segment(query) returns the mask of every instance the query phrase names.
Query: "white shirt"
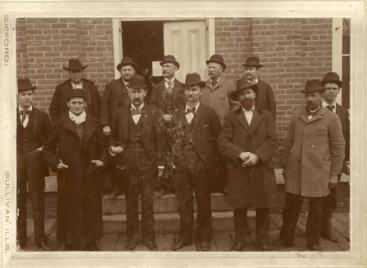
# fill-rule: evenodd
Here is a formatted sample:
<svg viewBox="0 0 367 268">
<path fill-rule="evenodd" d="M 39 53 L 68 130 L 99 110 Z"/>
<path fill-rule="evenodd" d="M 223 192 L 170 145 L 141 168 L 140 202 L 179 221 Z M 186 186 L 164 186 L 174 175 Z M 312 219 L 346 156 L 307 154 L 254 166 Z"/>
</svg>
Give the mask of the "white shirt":
<svg viewBox="0 0 367 268">
<path fill-rule="evenodd" d="M 188 110 L 192 110 L 191 109 L 190 107 L 186 105 L 185 112 L 185 116 L 188 123 L 190 124 L 193 119 L 195 116 L 195 114 L 191 112 L 189 112 L 187 113 Z M 197 111 L 200 105 L 200 102 L 198 102 L 194 107 L 194 112 L 198 112 Z"/>
<path fill-rule="evenodd" d="M 245 117 L 248 123 L 248 125 L 250 125 L 253 117 L 254 107 L 252 109 L 248 111 L 244 109 L 243 110 Z"/>
<path fill-rule="evenodd" d="M 77 115 L 73 113 L 70 110 L 69 113 L 69 119 L 75 123 L 75 124 L 79 125 L 85 122 L 86 118 L 86 113 L 84 110 L 81 114 Z"/>
<path fill-rule="evenodd" d="M 322 103 L 322 107 L 329 109 L 326 107 L 330 105 L 333 107 L 332 110 L 333 113 L 336 113 L 336 103 L 334 102 L 333 104 L 329 104 L 323 100 Z"/>
<path fill-rule="evenodd" d="M 29 122 L 29 116 L 27 113 L 24 121 L 22 124 L 22 118 L 21 112 L 25 110 L 20 107 L 19 108 L 20 116 L 20 120 L 21 122 L 23 127 L 26 128 Z M 28 112 L 29 111 L 31 112 L 33 108 L 33 106 L 30 106 L 30 108 L 28 108 Z"/>
<path fill-rule="evenodd" d="M 140 119 L 141 115 L 142 114 L 135 114 L 131 116 L 133 117 L 132 118 L 135 124 L 136 125 L 137 125 Z M 144 102 L 142 105 L 141 103 L 141 106 L 137 108 L 135 106 L 131 105 L 131 110 L 135 110 L 138 109 L 142 110 L 144 106 Z"/>
<path fill-rule="evenodd" d="M 174 82 L 175 78 L 174 77 L 170 79 L 166 78 L 164 79 L 166 90 L 168 90 L 172 91 L 172 90 L 174 86 Z M 170 86 L 170 82 L 171 84 L 171 89 Z"/>
<path fill-rule="evenodd" d="M 71 83 L 73 89 L 83 89 L 83 85 L 82 80 L 81 82 L 77 84 L 72 82 Z"/>
</svg>

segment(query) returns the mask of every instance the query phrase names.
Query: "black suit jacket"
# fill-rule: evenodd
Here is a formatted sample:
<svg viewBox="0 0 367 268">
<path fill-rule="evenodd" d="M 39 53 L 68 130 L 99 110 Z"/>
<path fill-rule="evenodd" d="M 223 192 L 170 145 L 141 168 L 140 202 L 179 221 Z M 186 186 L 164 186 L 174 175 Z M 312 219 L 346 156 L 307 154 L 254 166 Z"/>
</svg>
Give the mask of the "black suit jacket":
<svg viewBox="0 0 367 268">
<path fill-rule="evenodd" d="M 275 120 L 276 116 L 276 103 L 274 97 L 273 91 L 270 85 L 267 83 L 261 80 L 259 80 L 258 85 L 258 90 L 256 98 L 256 107 L 270 111 L 274 120 Z"/>
<path fill-rule="evenodd" d="M 336 104 L 336 114 L 338 115 L 341 122 L 343 135 L 345 140 L 345 161 L 349 161 L 350 160 L 349 155 L 350 157 L 350 122 L 349 113 L 348 109 L 347 109 L 339 104 Z"/>
</svg>

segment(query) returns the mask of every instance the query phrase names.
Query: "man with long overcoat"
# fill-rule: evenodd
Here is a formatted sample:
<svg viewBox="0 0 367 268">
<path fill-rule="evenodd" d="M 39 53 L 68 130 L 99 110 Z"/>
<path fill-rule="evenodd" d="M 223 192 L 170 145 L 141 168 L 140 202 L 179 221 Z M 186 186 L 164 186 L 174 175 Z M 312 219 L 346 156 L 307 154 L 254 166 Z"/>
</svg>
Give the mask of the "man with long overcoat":
<svg viewBox="0 0 367 268">
<path fill-rule="evenodd" d="M 44 156 L 52 170 L 57 171 L 58 187 L 57 214 L 57 240 L 65 245 L 65 250 L 87 250 L 89 251 L 98 250 L 98 241 L 102 236 L 102 208 L 100 188 L 100 169 L 104 164 L 106 155 L 103 153 L 100 130 L 99 120 L 86 112 L 87 98 L 84 90 L 76 89 L 68 96 L 67 103 L 69 108 L 69 112 L 60 117 L 56 123 L 44 147 Z"/>
<path fill-rule="evenodd" d="M 270 112 L 255 105 L 256 87 L 245 79 L 241 79 L 237 82 L 236 89 L 232 96 L 241 103 L 241 107 L 233 111 L 227 116 L 219 137 L 219 153 L 226 159 L 227 175 L 227 185 L 226 189 L 229 205 L 233 208 L 234 214 L 235 242 L 232 249 L 238 251 L 243 250 L 247 242 L 247 208 L 256 208 L 256 246 L 258 250 L 265 250 L 269 247 L 266 241 L 268 219 L 270 210 L 275 205 L 276 195 L 274 167 L 272 160 L 272 156 L 276 152 L 277 144 L 274 123 Z"/>
<path fill-rule="evenodd" d="M 98 118 L 100 114 L 101 102 L 100 97 L 97 86 L 93 82 L 89 80 L 84 78 L 84 70 L 89 65 L 83 65 L 79 59 L 69 59 L 68 66 L 62 68 L 69 72 L 69 79 L 56 86 L 56 88 L 52 97 L 49 109 L 50 117 L 52 122 L 56 122 L 63 113 L 67 113 L 69 109 L 67 105 L 67 99 L 74 89 L 79 89 L 84 90 L 87 97 L 86 103 L 88 112 L 93 116 Z"/>
<path fill-rule="evenodd" d="M 291 118 L 285 147 L 286 155 L 283 161 L 285 182 L 286 199 L 283 211 L 283 223 L 280 234 L 280 244 L 284 247 L 289 247 L 293 245 L 294 237 L 294 233 L 304 197 L 309 199 L 309 209 L 306 227 L 306 239 L 308 250 L 320 251 L 319 239 L 322 225 L 323 213 L 323 204 L 325 199 L 330 193 L 330 189 L 335 188 L 338 181 L 338 176 L 342 170 L 344 158 L 345 142 L 343 136 L 341 123 L 337 115 L 325 108 L 321 105 L 324 88 L 319 80 L 315 79 L 306 81 L 305 89 L 301 92 L 305 95 L 306 106 L 294 112 Z"/>
</svg>

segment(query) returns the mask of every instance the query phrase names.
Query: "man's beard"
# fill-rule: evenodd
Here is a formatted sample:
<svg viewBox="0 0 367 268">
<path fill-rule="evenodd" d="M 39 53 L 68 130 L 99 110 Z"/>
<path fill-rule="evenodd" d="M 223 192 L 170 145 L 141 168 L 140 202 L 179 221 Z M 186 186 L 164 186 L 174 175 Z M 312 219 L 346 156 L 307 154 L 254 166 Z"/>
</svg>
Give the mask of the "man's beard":
<svg viewBox="0 0 367 268">
<path fill-rule="evenodd" d="M 306 104 L 306 108 L 309 112 L 311 110 L 315 110 L 321 105 L 318 105 L 314 103 L 311 101 L 307 101 Z"/>
<path fill-rule="evenodd" d="M 249 98 L 245 98 L 242 102 L 241 104 L 244 109 L 248 111 L 252 109 L 254 105 L 254 100 Z"/>
</svg>

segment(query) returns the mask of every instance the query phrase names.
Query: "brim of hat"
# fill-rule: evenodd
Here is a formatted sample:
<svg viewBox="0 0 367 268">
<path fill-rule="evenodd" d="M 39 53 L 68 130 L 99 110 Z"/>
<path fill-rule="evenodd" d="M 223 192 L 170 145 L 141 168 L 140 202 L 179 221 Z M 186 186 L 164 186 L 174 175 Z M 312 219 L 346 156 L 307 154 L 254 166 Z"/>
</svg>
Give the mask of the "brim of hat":
<svg viewBox="0 0 367 268">
<path fill-rule="evenodd" d="M 171 63 L 175 65 L 178 69 L 180 68 L 180 64 L 178 62 L 172 61 L 161 61 L 160 64 L 161 66 L 166 63 Z"/>
<path fill-rule="evenodd" d="M 198 85 L 202 88 L 204 88 L 206 84 L 206 82 L 204 81 L 202 81 L 197 83 L 191 84 L 185 84 L 185 88 L 186 88 Z"/>
<path fill-rule="evenodd" d="M 130 65 L 131 66 L 135 69 L 136 72 L 137 69 L 137 65 L 134 63 L 128 62 L 130 63 L 119 63 L 116 67 L 117 70 L 120 71 L 120 69 L 124 66 Z"/>
<path fill-rule="evenodd" d="M 256 92 L 257 92 L 257 89 L 252 86 L 247 86 L 249 87 L 244 87 L 237 90 L 231 92 L 230 95 L 231 98 L 236 99 L 240 93 L 241 94 L 244 90 L 251 88 Z"/>
<path fill-rule="evenodd" d="M 333 80 L 324 80 L 321 82 L 323 86 L 327 83 L 334 83 L 338 85 L 340 87 L 342 87 L 342 81 L 341 80 L 337 81 Z"/>
<path fill-rule="evenodd" d="M 30 91 L 34 91 L 36 88 L 36 86 L 32 86 L 34 87 L 19 90 L 18 88 L 18 94 L 19 92 Z"/>
<path fill-rule="evenodd" d="M 226 68 L 226 65 L 223 63 L 218 61 L 208 60 L 207 59 L 206 64 L 209 64 L 211 62 L 217 63 L 221 65 L 223 68 L 223 72 Z"/>
<path fill-rule="evenodd" d="M 243 67 L 250 67 L 261 68 L 264 66 L 261 64 L 256 65 L 254 64 L 242 64 Z"/>
<path fill-rule="evenodd" d="M 304 90 L 299 91 L 304 94 L 306 93 L 310 93 L 323 91 L 326 89 L 324 88 L 314 88 L 316 89 L 308 90 L 307 92 Z"/>
<path fill-rule="evenodd" d="M 63 67 L 63 69 L 69 71 L 80 70 L 84 69 L 88 67 L 88 65 L 84 65 L 86 66 L 82 66 L 81 68 L 73 68 Z"/>
<path fill-rule="evenodd" d="M 133 87 L 129 86 L 130 89 L 142 89 L 146 90 L 148 87 L 146 84 L 145 86 Z"/>
</svg>

